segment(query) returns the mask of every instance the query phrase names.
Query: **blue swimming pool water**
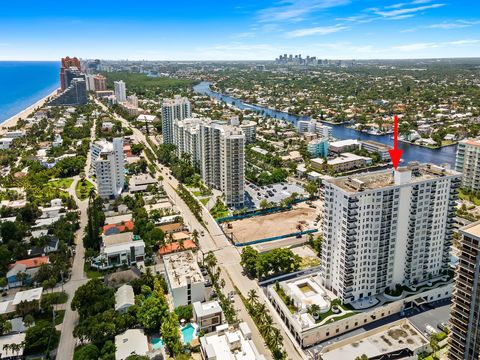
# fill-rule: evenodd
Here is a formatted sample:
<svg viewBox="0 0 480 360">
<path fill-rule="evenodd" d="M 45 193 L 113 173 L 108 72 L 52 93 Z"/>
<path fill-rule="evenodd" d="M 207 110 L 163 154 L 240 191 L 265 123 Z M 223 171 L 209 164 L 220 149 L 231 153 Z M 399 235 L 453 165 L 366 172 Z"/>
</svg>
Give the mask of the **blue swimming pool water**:
<svg viewBox="0 0 480 360">
<path fill-rule="evenodd" d="M 182 335 L 183 333 L 183 342 L 186 344 L 191 344 L 192 341 L 194 337 L 195 331 L 195 327 L 194 327 L 189 323 L 181 329 Z"/>
<path fill-rule="evenodd" d="M 164 345 L 164 343 L 163 339 L 159 338 L 152 338 L 150 342 L 151 342 L 152 348 L 155 350 L 161 349 Z"/>
</svg>

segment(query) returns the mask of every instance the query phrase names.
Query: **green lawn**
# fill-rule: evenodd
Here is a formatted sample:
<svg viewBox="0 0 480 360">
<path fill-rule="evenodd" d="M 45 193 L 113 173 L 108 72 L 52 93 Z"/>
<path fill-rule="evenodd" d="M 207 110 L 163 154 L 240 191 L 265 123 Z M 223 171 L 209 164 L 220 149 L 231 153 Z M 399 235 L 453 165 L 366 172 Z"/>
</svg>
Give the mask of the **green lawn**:
<svg viewBox="0 0 480 360">
<path fill-rule="evenodd" d="M 92 279 L 96 278 L 103 277 L 103 273 L 102 272 L 90 267 L 90 264 L 86 263 L 84 265 L 84 271 L 86 274 L 88 279 Z"/>
<path fill-rule="evenodd" d="M 473 194 L 468 194 L 462 189 L 460 189 L 459 193 L 459 197 L 460 199 L 467 200 L 474 203 L 476 206 L 480 206 L 480 198 L 479 198 Z"/>
<path fill-rule="evenodd" d="M 210 211 L 211 215 L 213 216 L 215 220 L 221 218 L 229 216 L 229 212 L 228 209 L 224 203 L 218 198 L 217 197 L 217 201 Z"/>
<path fill-rule="evenodd" d="M 209 202 L 210 198 L 211 197 L 206 197 L 208 198 L 204 198 L 200 199 L 200 202 L 204 205 L 205 205 Z"/>
<path fill-rule="evenodd" d="M 88 198 L 90 193 L 91 189 L 95 189 L 94 185 L 92 183 L 85 179 L 78 181 L 76 188 L 76 195 L 80 200 L 84 200 Z"/>
<path fill-rule="evenodd" d="M 73 182 L 73 179 L 71 178 L 66 178 L 62 179 L 57 179 L 47 182 L 48 186 L 56 188 L 67 189 L 70 187 Z"/>
<path fill-rule="evenodd" d="M 65 310 L 58 310 L 56 311 L 55 312 L 55 325 L 59 325 L 59 324 L 63 323 L 64 316 L 65 314 Z"/>
<path fill-rule="evenodd" d="M 288 308 L 292 314 L 296 313 L 298 310 L 293 303 L 291 298 L 286 295 L 282 287 L 278 286 L 278 288 L 276 287 L 275 289 L 277 293 L 283 301 Z"/>
</svg>

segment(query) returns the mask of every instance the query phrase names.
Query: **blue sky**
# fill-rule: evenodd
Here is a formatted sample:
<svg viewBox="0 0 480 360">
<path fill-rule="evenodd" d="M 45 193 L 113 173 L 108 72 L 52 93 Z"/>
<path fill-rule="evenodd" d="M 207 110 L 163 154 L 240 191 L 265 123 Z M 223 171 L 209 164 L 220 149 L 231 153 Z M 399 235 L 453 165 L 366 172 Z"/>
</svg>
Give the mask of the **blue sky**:
<svg viewBox="0 0 480 360">
<path fill-rule="evenodd" d="M 18 0 L 5 2 L 0 10 L 0 60 L 56 60 L 66 55 L 88 58 L 117 59 L 182 60 L 270 60 L 283 53 L 301 54 L 334 59 L 461 57 L 480 56 L 480 7 L 475 0 L 265 0 L 214 1 L 210 0 L 186 1 L 135 1 L 87 0 L 72 2 Z"/>
</svg>

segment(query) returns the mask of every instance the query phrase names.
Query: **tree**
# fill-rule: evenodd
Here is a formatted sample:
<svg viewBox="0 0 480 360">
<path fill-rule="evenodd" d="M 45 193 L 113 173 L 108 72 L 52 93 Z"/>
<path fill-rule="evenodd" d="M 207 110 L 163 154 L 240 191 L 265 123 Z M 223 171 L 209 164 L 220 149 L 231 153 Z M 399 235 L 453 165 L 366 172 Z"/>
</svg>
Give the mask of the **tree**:
<svg viewBox="0 0 480 360">
<path fill-rule="evenodd" d="M 168 349 L 171 355 L 175 356 L 181 352 L 183 347 L 181 341 L 180 333 L 178 325 L 178 319 L 175 313 L 170 313 L 170 315 L 166 317 L 161 327 L 161 334 L 166 346 Z"/>
<path fill-rule="evenodd" d="M 258 253 L 255 249 L 250 246 L 247 246 L 243 248 L 241 255 L 241 260 L 240 264 L 244 269 L 248 276 L 255 277 L 257 274 L 257 263 L 259 254 Z"/>
<path fill-rule="evenodd" d="M 100 359 L 103 360 L 115 360 L 115 355 L 116 347 L 114 343 L 111 341 L 109 340 L 104 343 L 104 344 L 101 351 L 101 355 Z"/>
<path fill-rule="evenodd" d="M 99 355 L 100 353 L 98 347 L 93 344 L 87 344 L 79 347 L 74 353 L 73 360 L 95 360 L 99 359 Z"/>
<path fill-rule="evenodd" d="M 436 358 L 436 352 L 440 349 L 438 341 L 437 334 L 433 333 L 430 335 L 429 342 L 430 346 L 433 352 L 433 358 Z"/>
<path fill-rule="evenodd" d="M 27 301 L 25 300 L 16 305 L 16 313 L 21 316 L 23 317 L 34 312 L 35 311 L 39 309 L 39 301 L 37 300 Z"/>
<path fill-rule="evenodd" d="M 257 303 L 258 299 L 258 294 L 257 294 L 255 289 L 250 289 L 248 293 L 248 302 L 253 306 Z"/>
<path fill-rule="evenodd" d="M 194 243 L 198 246 L 199 244 L 199 234 L 197 230 L 195 228 L 192 233 L 192 239 Z"/>
<path fill-rule="evenodd" d="M 137 318 L 139 323 L 146 329 L 152 331 L 158 330 L 162 324 L 165 317 L 168 312 L 168 305 L 165 299 L 161 297 L 161 299 L 156 296 L 151 296 L 144 301 L 139 307 L 137 313 Z"/>
<path fill-rule="evenodd" d="M 269 208 L 270 206 L 269 202 L 265 199 L 262 199 L 260 203 L 260 207 L 262 210 L 265 209 Z"/>
<path fill-rule="evenodd" d="M 114 294 L 114 290 L 108 287 L 99 279 L 93 279 L 78 288 L 72 300 L 71 306 L 72 310 L 77 310 L 81 319 L 88 317 L 113 308 L 115 303 Z"/>
<path fill-rule="evenodd" d="M 316 194 L 318 190 L 318 186 L 317 183 L 313 182 L 309 181 L 305 187 L 304 186 L 305 191 L 309 194 L 310 198 L 313 198 Z"/>
<path fill-rule="evenodd" d="M 54 329 L 51 322 L 44 320 L 39 320 L 35 325 L 31 327 L 26 330 L 25 345 L 25 353 L 30 354 L 43 353 L 49 349 L 54 349 L 58 343 L 60 337 L 60 333 Z"/>
<path fill-rule="evenodd" d="M 0 335 L 8 334 L 12 329 L 12 325 L 10 321 L 5 320 L 4 318 L 0 318 Z"/>
<path fill-rule="evenodd" d="M 179 306 L 175 308 L 175 312 L 178 318 L 180 319 L 184 319 L 188 321 L 192 318 L 193 314 L 193 311 L 192 306 L 190 303 L 189 305 L 181 306 Z"/>
<path fill-rule="evenodd" d="M 358 356 L 354 359 L 357 360 L 368 360 L 368 356 L 364 354 L 360 355 L 362 356 Z"/>
</svg>

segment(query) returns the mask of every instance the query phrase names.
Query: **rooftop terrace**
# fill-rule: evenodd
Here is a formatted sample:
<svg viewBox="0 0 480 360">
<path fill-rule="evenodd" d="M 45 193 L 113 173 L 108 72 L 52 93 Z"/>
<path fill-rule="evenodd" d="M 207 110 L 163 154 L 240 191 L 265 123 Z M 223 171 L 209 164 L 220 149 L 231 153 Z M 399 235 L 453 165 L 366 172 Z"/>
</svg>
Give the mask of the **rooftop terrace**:
<svg viewBox="0 0 480 360">
<path fill-rule="evenodd" d="M 182 252 L 164 256 L 164 263 L 167 274 L 171 284 L 174 287 L 179 287 L 186 286 L 188 282 L 192 283 L 205 282 L 192 251 L 185 251 Z"/>
<path fill-rule="evenodd" d="M 391 169 L 367 173 L 362 173 L 354 175 L 330 179 L 326 181 L 339 187 L 348 192 L 355 192 L 367 190 L 374 190 L 402 184 L 413 184 L 422 182 L 427 180 L 436 179 L 448 176 L 459 176 L 461 174 L 453 170 L 430 164 L 409 163 L 408 166 L 400 167 L 395 171 Z"/>
</svg>

